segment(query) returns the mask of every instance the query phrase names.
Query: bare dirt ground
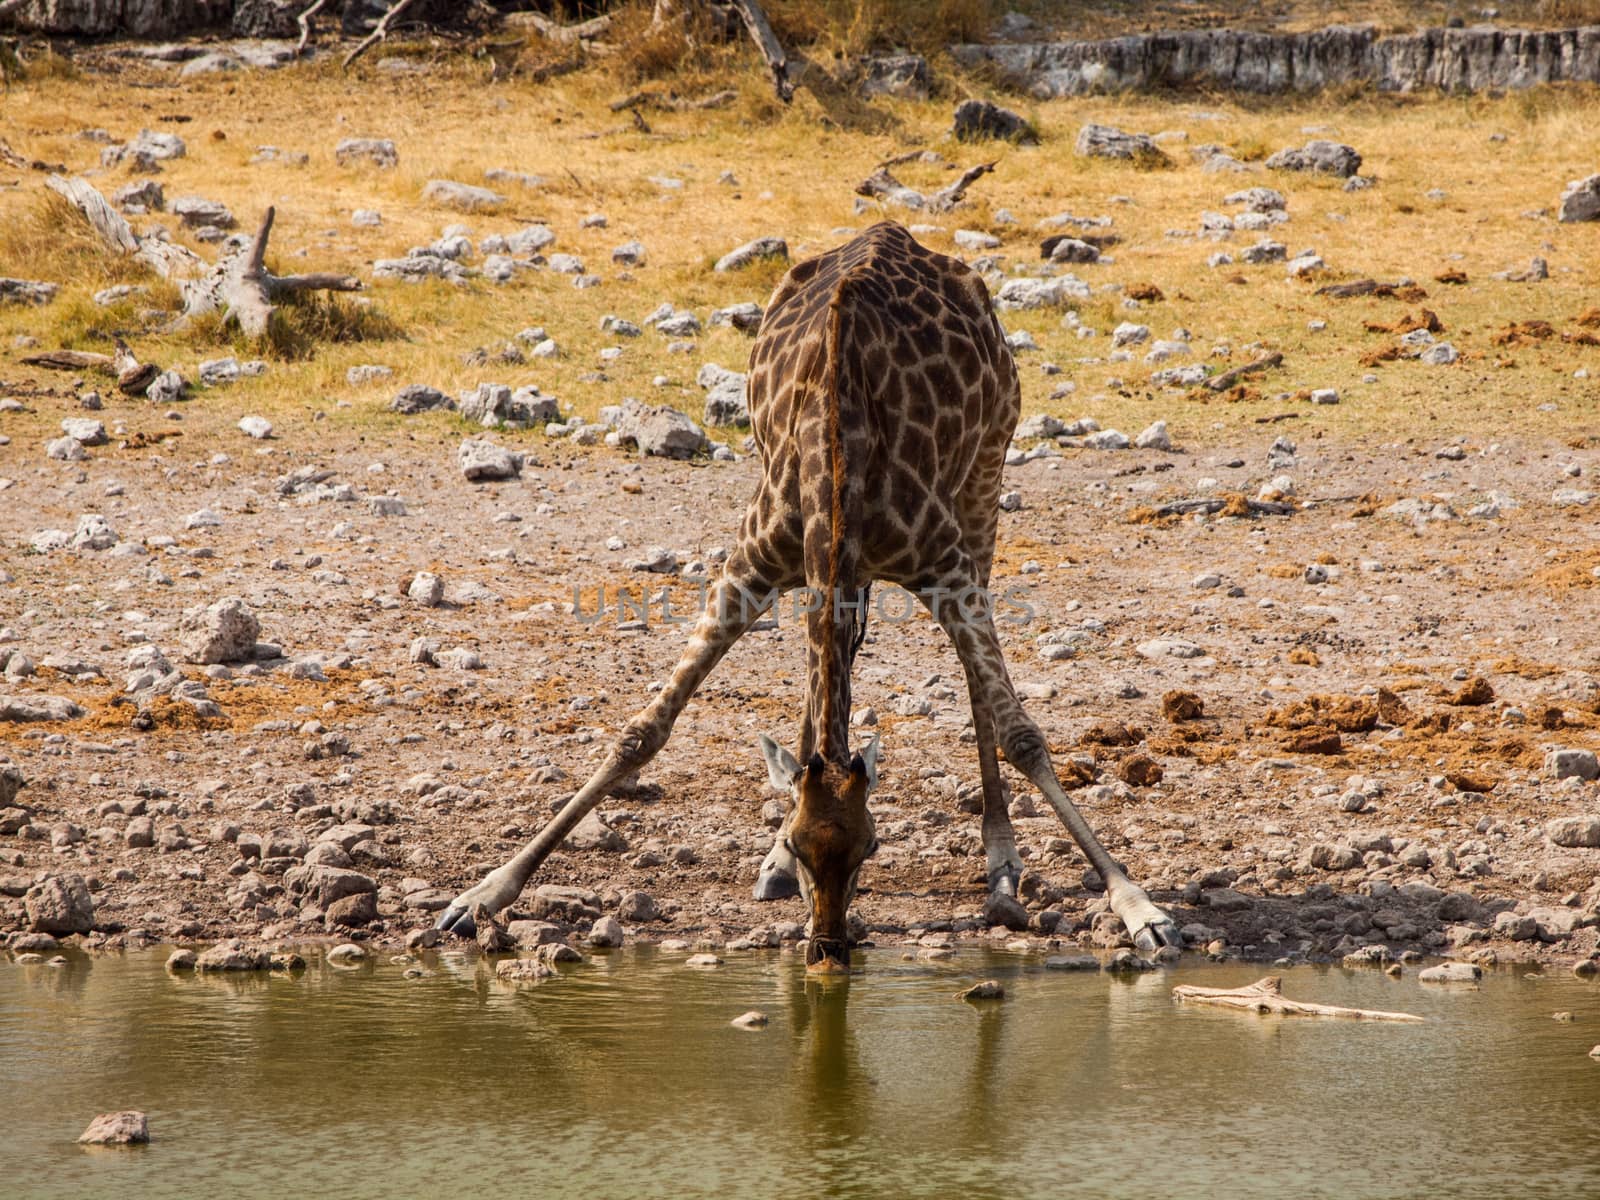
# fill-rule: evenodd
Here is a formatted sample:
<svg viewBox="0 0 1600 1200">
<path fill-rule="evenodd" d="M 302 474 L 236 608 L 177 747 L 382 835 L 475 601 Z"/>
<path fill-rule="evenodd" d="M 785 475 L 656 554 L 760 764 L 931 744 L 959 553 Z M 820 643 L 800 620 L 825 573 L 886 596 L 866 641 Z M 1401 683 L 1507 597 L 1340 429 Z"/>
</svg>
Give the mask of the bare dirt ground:
<svg viewBox="0 0 1600 1200">
<path fill-rule="evenodd" d="M 377 832 L 355 864 L 378 881 L 380 917 L 366 932 L 396 938 L 536 828 L 675 661 L 684 631 L 672 624 L 619 632 L 615 613 L 589 625 L 565 611 L 578 587 L 592 617 L 597 587 L 652 595 L 665 580 L 624 566 L 652 545 L 698 560 L 729 544 L 755 462 L 705 466 L 538 445 L 520 481 L 468 486 L 455 471 L 456 419 L 421 416 L 394 438 L 329 432 L 260 445 L 221 430 L 137 448 L 138 435 L 167 425 L 141 401 L 105 412 L 129 433 L 80 464 L 25 465 L 5 497 L 8 532 L 68 526 L 89 509 L 151 553 L 7 554 L 5 647 L 43 664 L 9 693 L 69 697 L 88 711 L 78 721 L 0 724 L 5 750 L 27 776 L 28 824 L 3 840 L 9 896 L 40 873 L 78 870 L 94 878 L 99 928 L 168 937 L 321 935 L 321 911 L 297 908 L 273 877 L 338 819 L 372 821 Z M 1594 850 L 1557 848 L 1544 835 L 1548 819 L 1594 813 L 1596 784 L 1546 778 L 1546 749 L 1600 746 L 1594 610 L 1600 551 L 1591 516 L 1544 499 L 1597 469 L 1595 451 L 1539 442 L 1468 443 L 1460 461 L 1437 459 L 1438 443 L 1311 440 L 1269 463 L 1268 447 L 1287 421 L 1230 450 L 1067 452 L 1010 469 L 1026 506 L 1002 518 L 996 590 L 1021 587 L 1033 619 L 1004 626 L 1013 672 L 1058 754 L 1104 782 L 1075 793 L 1118 855 L 1203 945 L 1215 934 L 1253 953 L 1334 955 L 1374 941 L 1398 950 L 1474 950 L 1500 911 L 1530 912 L 1546 937 L 1495 945 L 1499 954 L 1583 956 L 1595 948 Z M 623 890 L 647 891 L 671 915 L 634 936 L 717 940 L 804 916 L 798 901 L 757 905 L 747 893 L 770 839 L 756 733 L 790 739 L 803 685 L 803 648 L 791 620 L 749 636 L 715 673 L 635 792 L 600 810 L 626 848 L 557 853 L 539 880 L 588 887 L 613 904 Z M 983 864 L 976 819 L 957 805 L 976 777 L 957 662 L 937 629 L 886 600 L 858 663 L 857 709 L 874 709 L 886 753 L 877 808 L 882 846 L 856 908 L 879 938 L 917 926 L 982 932 Z M 183 609 L 239 595 L 286 657 L 214 672 L 206 687 L 223 716 L 202 721 L 179 700 L 133 703 L 122 696 L 128 651 L 174 644 Z M 1085 928 L 1098 902 L 1053 816 L 1018 818 L 1032 908 L 1065 914 L 1057 935 Z M 1288 517 L 1145 520 L 1152 498 L 1254 488 L 1286 472 L 1310 506 Z M 276 493 L 275 479 L 312 464 L 362 493 L 404 496 L 410 515 L 378 519 L 360 502 L 301 503 Z M 1527 501 L 1501 521 L 1394 519 L 1381 511 L 1396 496 L 1430 495 L 1462 512 L 1492 489 Z M 481 670 L 413 665 L 407 650 L 417 636 L 477 651 Z M 403 596 L 416 571 L 436 571 L 459 601 L 422 609 Z M 1129 788 L 1117 773 L 1139 754 L 1160 766 L 1159 783 Z M 1177 689 L 1200 699 L 1203 717 L 1174 722 L 1161 698 Z M 125 846 L 132 810 L 154 816 L 155 847 Z M 228 825 L 263 839 L 267 869 L 243 861 Z M 1077 656 L 1047 662 L 1035 640 L 1054 631 Z M 1199 657 L 1148 656 L 1159 639 L 1192 643 Z M 1299 725 L 1344 731 L 1310 755 Z M 57 396 L 32 399 L 41 426 L 68 409 Z M 1311 863 L 1317 846 L 1349 849 L 1333 871 Z M 186 516 L 207 507 L 218 526 L 186 530 Z M 1352 699 L 1302 721 L 1317 696 Z M 21 900 L 8 899 L 4 924 L 25 927 Z M 1346 812 L 1352 776 L 1370 798 Z M 677 612 L 692 604 L 693 588 L 676 582 Z M 1418 883 L 1474 899 L 1447 903 Z"/>
<path fill-rule="evenodd" d="M 964 253 L 956 231 L 992 235 L 993 277 L 1050 274 L 1038 246 L 1056 213 L 1107 214 L 1114 255 L 1080 268 L 1093 299 L 1004 316 L 1040 348 L 1020 355 L 1025 411 L 1137 430 L 1167 420 L 1173 450 L 1067 448 L 1008 469 L 1022 507 L 1002 515 L 995 589 L 1020 588 L 1030 619 L 1001 624 L 1014 674 L 1093 825 L 1200 946 L 1270 958 L 1388 950 L 1586 960 L 1600 939 L 1599 847 L 1600 837 L 1600 784 L 1553 775 L 1549 751 L 1600 749 L 1600 555 L 1594 277 L 1600 226 L 1550 219 L 1564 182 L 1594 169 L 1593 91 L 1567 88 L 1504 97 L 1094 98 L 1031 106 L 1039 147 L 953 145 L 950 104 L 972 81 L 946 81 L 938 99 L 845 104 L 821 87 L 780 109 L 758 70 L 731 50 L 679 84 L 693 97 L 735 93 L 724 109 L 662 103 L 632 122 L 611 107 L 639 82 L 592 71 L 498 81 L 478 62 L 434 47 L 342 77 L 328 62 L 194 79 L 107 48 L 103 62 L 15 84 L 8 137 L 17 155 L 89 174 L 107 193 L 136 176 L 101 165 L 96 130 L 182 129 L 190 148 L 158 175 L 170 192 L 224 200 L 247 229 L 274 202 L 276 267 L 359 274 L 362 305 L 298 320 L 282 346 L 250 346 L 218 322 L 172 331 L 175 291 L 67 228 L 31 165 L 0 179 L 0 272 L 61 284 L 53 305 L 0 308 L 0 696 L 30 705 L 55 696 L 84 710 L 67 721 L 0 720 L 0 752 L 27 780 L 0 822 L 0 929 L 26 929 L 25 891 L 45 874 L 81 873 L 95 893 L 93 940 L 361 937 L 398 941 L 522 842 L 579 783 L 679 654 L 681 625 L 579 620 L 567 606 L 669 589 L 676 614 L 693 606 L 691 581 L 629 568 L 659 546 L 713 568 L 757 476 L 737 430 L 717 430 L 739 461 L 671 462 L 520 430 L 491 435 L 530 456 L 516 481 L 465 483 L 456 448 L 482 431 L 450 413 L 392 414 L 387 401 L 404 384 L 536 383 L 586 420 L 631 395 L 701 413 L 695 370 L 748 354 L 743 333 L 707 327 L 679 354 L 654 330 L 621 348 L 602 316 L 638 321 L 663 301 L 697 312 L 766 296 L 780 267 L 725 276 L 710 264 L 748 237 L 782 233 L 801 259 L 884 215 L 919 223 L 933 248 Z M 595 911 L 623 913 L 630 937 L 716 943 L 798 934 L 801 904 L 749 899 L 773 811 L 755 735 L 792 741 L 803 685 L 803 645 L 790 618 L 736 646 L 633 790 L 601 808 L 608 847 L 556 853 L 535 882 L 591 888 L 563 928 L 581 938 Z M 857 665 L 856 701 L 885 740 L 875 858 L 856 908 L 879 943 L 913 930 L 989 937 L 965 688 L 943 635 L 887 596 Z M 591 289 L 531 264 L 508 284 L 383 281 L 372 266 L 463 222 L 474 240 L 540 221 L 604 277 Z M 1017 785 L 1031 936 L 1100 946 L 1117 940 L 1076 849 Z M 265 357 L 267 372 L 160 404 L 19 362 L 40 347 L 110 352 L 112 332 L 193 382 L 204 359 Z M 1302 276 L 1274 264 L 1205 265 L 1219 248 L 1238 257 L 1261 233 L 1206 234 L 1201 217 L 1250 184 L 1283 189 L 1290 219 L 1271 234 L 1328 260 Z M 852 186 L 888 157 L 934 146 L 944 161 L 895 168 L 930 190 L 960 164 L 996 157 L 970 206 L 941 216 L 857 205 Z M 1114 325 L 1192 330 L 1193 362 L 1225 370 L 1279 350 L 1285 365 L 1222 394 L 1160 386 L 1143 343 L 1112 357 Z M 180 659 L 184 611 L 238 596 L 282 655 L 212 669 Z M 1264 171 L 1267 153 L 1325 133 L 1358 145 L 1375 186 Z M 1087 120 L 1167 134 L 1173 165 L 1149 172 L 1072 153 Z M 538 174 L 492 213 L 462 214 L 423 198 L 425 183 L 503 168 Z M 338 909 L 284 886 L 307 857 L 375 884 L 375 910 Z M 1432 314 L 1461 357 L 1438 367 L 1398 354 L 1397 338 Z M 398 138 L 400 169 L 338 165 L 333 146 L 351 133 Z M 533 323 L 547 326 L 560 354 L 511 366 L 481 357 Z M 103 420 L 110 438 L 75 462 L 45 456 L 66 418 Z M 116 545 L 34 552 L 42 530 L 77 531 L 87 513 L 104 517 Z M 193 703 L 136 681 L 153 646 L 181 672 Z M 1246 169 L 1216 177 L 1184 145 L 1218 142 Z M 1163 502 L 1233 497 L 1216 516 L 1157 516 Z M 418 571 L 442 577 L 446 603 L 424 608 L 406 595 Z M 1366 277 L 1394 285 L 1348 301 L 1315 290 Z M 1287 500 L 1290 515 L 1230 516 L 1263 492 Z M 610 251 L 638 237 L 646 264 L 619 271 Z M 347 368 L 389 364 L 386 382 L 348 383 Z M 156 212 L 159 222 L 210 260 L 216 249 Z M 263 442 L 237 428 L 248 413 L 277 427 Z M 95 292 L 125 282 L 150 288 L 103 304 Z M 1548 277 L 1504 278 L 1547 256 Z M 530 889 L 522 913 L 553 915 Z"/>
</svg>

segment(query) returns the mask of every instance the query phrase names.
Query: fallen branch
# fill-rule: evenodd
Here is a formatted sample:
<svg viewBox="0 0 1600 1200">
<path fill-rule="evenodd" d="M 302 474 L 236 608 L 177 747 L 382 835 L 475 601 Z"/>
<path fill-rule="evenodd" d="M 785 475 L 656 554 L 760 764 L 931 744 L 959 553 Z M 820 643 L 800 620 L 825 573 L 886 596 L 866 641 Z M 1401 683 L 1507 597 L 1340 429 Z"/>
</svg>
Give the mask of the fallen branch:
<svg viewBox="0 0 1600 1200">
<path fill-rule="evenodd" d="M 706 110 L 724 107 L 737 99 L 737 92 L 727 89 L 697 99 L 679 98 L 648 90 L 635 93 L 611 102 L 608 106 L 612 112 L 619 112 L 644 106 L 650 106 L 661 110 L 673 112 Z"/>
<path fill-rule="evenodd" d="M 179 280 L 199 274 L 207 268 L 204 260 L 185 247 L 154 237 L 138 238 L 124 219 L 88 181 L 78 176 L 50 175 L 45 184 L 77 207 L 106 244 L 116 252 L 130 255 L 164 278 Z"/>
<path fill-rule="evenodd" d="M 1173 995 L 1176 1000 L 1226 1007 L 1268 1015 L 1324 1017 L 1408 1023 L 1422 1022 L 1425 1018 L 1409 1013 L 1359 1009 L 1293 1001 L 1282 997 L 1280 976 L 1268 976 L 1246 987 L 1234 989 L 1222 989 L 1185 985 L 1174 987 Z"/>
<path fill-rule="evenodd" d="M 1231 507 L 1237 508 L 1242 501 L 1237 497 L 1212 497 L 1175 501 L 1160 505 L 1154 511 L 1157 516 L 1186 515 L 1197 513 L 1213 515 Z M 1251 515 L 1290 515 L 1296 511 L 1294 505 L 1281 502 L 1243 499 L 1242 503 Z"/>
<path fill-rule="evenodd" d="M 596 38 L 608 31 L 614 19 L 609 13 L 572 25 L 561 25 L 540 14 L 531 12 L 507 13 L 505 24 L 512 27 L 525 26 L 531 27 L 548 40 L 562 44 L 571 44 Z"/>
<path fill-rule="evenodd" d="M 236 320 L 242 332 L 252 338 L 260 338 L 267 333 L 275 301 L 288 294 L 309 291 L 358 291 L 363 286 L 357 278 L 328 273 L 276 277 L 265 269 L 264 256 L 276 210 L 269 206 L 265 212 L 257 234 L 248 247 L 224 253 L 204 279 L 195 282 L 186 292 L 185 320 L 221 309 L 225 320 Z"/>
<path fill-rule="evenodd" d="M 789 63 L 782 46 L 767 20 L 758 0 L 734 0 L 734 4 L 770 71 L 778 98 L 786 105 L 792 101 L 794 85 L 788 76 Z"/>
<path fill-rule="evenodd" d="M 357 278 L 328 273 L 276 277 L 264 268 L 264 255 L 276 210 L 268 207 L 255 239 L 243 246 L 236 242 L 212 266 L 185 248 L 154 237 L 140 238 L 92 185 L 80 177 L 51 176 L 46 184 L 73 203 L 112 250 L 135 258 L 163 277 L 177 282 L 184 299 L 184 311 L 175 326 L 221 309 L 225 320 L 236 320 L 247 337 L 260 338 L 267 332 L 275 301 L 288 294 L 310 291 L 357 291 L 363 286 Z"/>
<path fill-rule="evenodd" d="M 54 350 L 26 356 L 19 359 L 22 364 L 54 370 L 73 371 L 92 371 L 108 374 L 114 373 L 113 358 L 107 355 L 91 352 L 67 350 Z"/>
<path fill-rule="evenodd" d="M 372 33 L 354 48 L 343 61 L 342 68 L 346 70 L 375 44 L 386 39 L 391 25 L 395 21 L 417 1 L 415 0 L 396 0 L 385 13 Z"/>
<path fill-rule="evenodd" d="M 296 58 L 304 55 L 310 42 L 312 31 L 311 21 L 326 5 L 329 0 L 315 0 L 297 16 L 297 21 L 300 31 L 300 37 L 294 53 Z"/>
<path fill-rule="evenodd" d="M 886 199 L 907 208 L 932 212 L 948 212 L 959 203 L 968 187 L 984 174 L 992 172 L 996 164 L 992 161 L 979 164 L 966 170 L 955 182 L 936 192 L 924 194 L 901 183 L 885 166 L 881 166 L 855 187 L 855 193 L 866 197 Z"/>
<path fill-rule="evenodd" d="M 1232 369 L 1205 382 L 1206 387 L 1217 392 L 1227 391 L 1241 379 L 1248 375 L 1280 366 L 1283 361 L 1283 355 L 1279 352 L 1273 352 L 1251 363 Z"/>
</svg>

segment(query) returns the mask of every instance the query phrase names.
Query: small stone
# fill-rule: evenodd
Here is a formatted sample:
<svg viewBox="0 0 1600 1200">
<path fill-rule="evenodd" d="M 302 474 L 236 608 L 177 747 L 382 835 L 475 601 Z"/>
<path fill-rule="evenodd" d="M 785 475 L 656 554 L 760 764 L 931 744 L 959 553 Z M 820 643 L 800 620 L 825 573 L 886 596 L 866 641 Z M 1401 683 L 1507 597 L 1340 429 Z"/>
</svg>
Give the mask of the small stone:
<svg viewBox="0 0 1600 1200">
<path fill-rule="evenodd" d="M 1323 843 L 1318 843 L 1312 847 L 1309 858 L 1310 864 L 1319 869 L 1329 871 L 1340 871 L 1349 870 L 1361 865 L 1363 856 L 1352 847 Z"/>
<path fill-rule="evenodd" d="M 973 1001 L 1000 1000 L 1005 997 L 1005 991 L 1002 985 L 996 980 L 991 979 L 979 982 L 957 993 L 956 998 L 960 1000 L 969 1002 Z"/>
<path fill-rule="evenodd" d="M 80 873 L 48 875 L 28 890 L 23 898 L 30 930 L 59 936 L 88 933 L 93 928 L 95 907 L 87 882 Z"/>
<path fill-rule="evenodd" d="M 1170 161 L 1149 135 L 1141 133 L 1128 133 L 1113 127 L 1088 122 L 1080 130 L 1075 143 L 1075 151 L 1079 156 L 1101 157 L 1140 163 L 1164 164 Z"/>
<path fill-rule="evenodd" d="M 786 240 L 776 237 L 763 237 L 755 239 L 740 246 L 726 254 L 715 263 L 714 270 L 721 273 L 742 269 L 764 259 L 776 259 L 788 262 L 789 254 Z"/>
<path fill-rule="evenodd" d="M 1000 926 L 1017 931 L 1025 931 L 1028 927 L 1029 916 L 1025 907 L 1013 897 L 999 891 L 988 894 L 983 907 L 983 921 L 988 926 Z"/>
<path fill-rule="evenodd" d="M 181 645 L 185 661 L 205 665 L 209 664 L 253 661 L 260 628 L 259 621 L 241 599 L 231 596 L 202 609 L 187 609 L 180 624 L 184 633 Z"/>
<path fill-rule="evenodd" d="M 685 961 L 685 965 L 692 968 L 706 969 L 718 967 L 724 963 L 722 959 L 713 953 L 700 953 L 689 956 Z"/>
<path fill-rule="evenodd" d="M 609 915 L 598 918 L 593 924 L 587 938 L 589 944 L 598 948 L 615 948 L 624 944 L 624 930 L 619 921 Z"/>
<path fill-rule="evenodd" d="M 1015 112 L 984 100 L 970 98 L 956 107 L 951 131 L 957 140 L 968 141 L 987 139 L 1014 141 L 1020 144 L 1037 144 L 1037 138 L 1027 120 Z"/>
<path fill-rule="evenodd" d="M 523 455 L 487 441 L 470 439 L 462 442 L 458 450 L 458 460 L 462 473 L 468 481 L 475 482 L 504 480 L 518 477 L 525 462 Z"/>
<path fill-rule="evenodd" d="M 444 582 L 438 575 L 428 572 L 419 572 L 412 580 L 407 590 L 407 597 L 422 607 L 438 607 L 444 600 Z"/>
<path fill-rule="evenodd" d="M 556 973 L 551 967 L 537 959 L 518 958 L 500 961 L 495 967 L 496 975 L 500 980 L 512 983 L 536 982 L 553 977 Z"/>
<path fill-rule="evenodd" d="M 1482 978 L 1482 970 L 1477 964 L 1463 962 L 1453 962 L 1423 969 L 1417 976 L 1420 983 L 1476 983 Z"/>
<path fill-rule="evenodd" d="M 1134 445 L 1139 448 L 1166 451 L 1172 450 L 1172 442 L 1168 431 L 1167 422 L 1163 420 L 1158 420 L 1139 433 L 1134 440 Z"/>
<path fill-rule="evenodd" d="M 114 1145 L 147 1144 L 150 1140 L 146 1114 L 135 1109 L 97 1115 L 77 1141 L 81 1144 Z"/>
<path fill-rule="evenodd" d="M 341 166 L 363 163 L 382 169 L 393 168 L 398 165 L 398 153 L 395 143 L 391 139 L 375 138 L 348 138 L 340 140 L 335 149 L 335 160 Z"/>
<path fill-rule="evenodd" d="M 327 961 L 341 965 L 351 965 L 365 960 L 368 956 L 367 951 L 361 946 L 355 943 L 342 943 L 329 950 L 326 955 Z"/>
<path fill-rule="evenodd" d="M 1600 816 L 1570 816 L 1552 819 L 1546 823 L 1545 832 L 1548 839 L 1555 845 L 1570 848 L 1600 848 Z"/>
<path fill-rule="evenodd" d="M 750 1010 L 732 1019 L 730 1023 L 735 1028 L 752 1031 L 766 1028 L 769 1023 L 768 1015 L 758 1010 Z"/>
<path fill-rule="evenodd" d="M 1565 748 L 1550 751 L 1546 756 L 1544 766 L 1546 775 L 1553 779 L 1559 779 L 1573 777 L 1588 781 L 1600 779 L 1600 761 L 1595 752 L 1587 749 Z"/>
<path fill-rule="evenodd" d="M 271 438 L 274 430 L 272 424 L 264 418 L 257 416 L 248 416 L 238 421 L 238 428 L 248 436 L 259 440 Z"/>
<path fill-rule="evenodd" d="M 1268 169 L 1277 170 L 1326 173 L 1345 178 L 1356 175 L 1362 163 L 1362 156 L 1351 146 L 1319 139 L 1308 142 L 1304 147 L 1284 149 L 1269 157 L 1265 164 Z"/>
<path fill-rule="evenodd" d="M 196 969 L 197 956 L 194 951 L 187 949 L 177 949 L 166 960 L 165 966 L 167 970 L 176 972 Z"/>
<path fill-rule="evenodd" d="M 505 202 L 505 197 L 489 189 L 465 184 L 454 181 L 434 179 L 424 186 L 422 194 L 424 200 L 465 211 L 482 211 L 495 209 Z"/>
</svg>

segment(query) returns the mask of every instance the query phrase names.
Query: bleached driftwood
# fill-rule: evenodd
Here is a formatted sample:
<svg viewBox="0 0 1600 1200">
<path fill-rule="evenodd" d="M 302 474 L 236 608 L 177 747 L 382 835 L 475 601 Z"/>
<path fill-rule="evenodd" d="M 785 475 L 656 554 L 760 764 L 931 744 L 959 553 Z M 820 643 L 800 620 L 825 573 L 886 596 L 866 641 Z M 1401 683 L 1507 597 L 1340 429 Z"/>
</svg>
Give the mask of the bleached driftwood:
<svg viewBox="0 0 1600 1200">
<path fill-rule="evenodd" d="M 771 73 L 778 98 L 785 104 L 792 102 L 794 83 L 789 77 L 789 62 L 781 43 L 772 29 L 758 0 L 734 0 L 734 4 Z"/>
<path fill-rule="evenodd" d="M 264 258 L 276 209 L 268 207 L 253 241 L 241 245 L 236 241 L 212 266 L 184 247 L 153 237 L 138 238 L 126 221 L 86 179 L 52 175 L 46 184 L 73 203 L 112 250 L 130 255 L 179 286 L 185 306 L 177 325 L 220 310 L 226 320 L 234 320 L 248 337 L 259 338 L 266 334 L 276 301 L 290 294 L 307 291 L 357 291 L 363 286 L 357 278 L 330 273 L 277 276 L 265 269 Z"/>
<path fill-rule="evenodd" d="M 313 0 L 313 2 L 298 15 L 297 21 L 300 31 L 300 37 L 295 50 L 295 56 L 300 57 L 304 55 L 310 42 L 312 34 L 312 20 L 327 4 L 329 0 Z"/>
<path fill-rule="evenodd" d="M 417 0 L 396 0 L 385 13 L 374 30 L 345 57 L 342 66 L 346 70 L 375 44 L 386 39 L 391 25 L 414 4 Z"/>
<path fill-rule="evenodd" d="M 1280 366 L 1284 360 L 1281 352 L 1272 352 L 1250 363 L 1242 365 L 1206 381 L 1205 386 L 1211 390 L 1219 392 L 1225 391 L 1234 386 L 1241 379 L 1248 375 Z"/>
<path fill-rule="evenodd" d="M 996 163 L 992 161 L 970 167 L 954 182 L 935 192 L 923 194 L 901 183 L 884 164 L 856 186 L 856 194 L 868 197 L 890 199 L 907 207 L 937 213 L 950 211 L 960 202 L 969 186 L 983 175 L 992 172 Z"/>
<path fill-rule="evenodd" d="M 307 291 L 357 291 L 363 286 L 357 278 L 329 273 L 276 276 L 265 270 L 264 257 L 276 210 L 269 206 L 265 212 L 257 234 L 250 243 L 225 252 L 207 274 L 185 289 L 185 319 L 221 310 L 227 319 L 234 319 L 248 337 L 259 338 L 267 332 L 275 301 L 289 294 Z"/>
<path fill-rule="evenodd" d="M 46 178 L 46 185 L 77 207 L 106 244 L 116 252 L 132 256 L 164 278 L 180 281 L 203 272 L 207 265 L 200 257 L 184 247 L 154 237 L 138 238 L 126 221 L 86 179 L 53 174 Z"/>
<path fill-rule="evenodd" d="M 77 371 L 91 371 L 116 377 L 118 389 L 130 396 L 141 395 L 160 372 L 158 367 L 149 363 L 141 363 L 121 338 L 115 340 L 116 355 L 108 356 L 100 353 L 65 349 L 49 351 L 23 357 L 20 361 L 24 364 L 54 370 Z"/>
<path fill-rule="evenodd" d="M 547 40 L 560 44 L 569 45 L 597 38 L 609 30 L 613 20 L 611 14 L 604 14 L 585 21 L 570 25 L 563 25 L 538 13 L 530 12 L 516 12 L 505 15 L 504 24 L 513 28 L 524 26 L 531 27 Z"/>
<path fill-rule="evenodd" d="M 1154 510 L 1157 516 L 1188 515 L 1195 513 L 1216 514 L 1229 506 L 1233 501 L 1226 497 L 1209 497 L 1175 501 L 1162 504 Z M 1294 506 L 1288 503 L 1247 499 L 1242 502 L 1250 515 L 1290 515 L 1296 511 Z"/>
<path fill-rule="evenodd" d="M 1360 1009 L 1293 1001 L 1281 996 L 1281 977 L 1268 976 L 1246 987 L 1234 989 L 1223 989 L 1184 985 L 1173 987 L 1173 997 L 1178 1000 L 1237 1009 L 1267 1015 L 1323 1017 L 1408 1023 L 1422 1022 L 1424 1018 L 1410 1013 Z"/>
</svg>

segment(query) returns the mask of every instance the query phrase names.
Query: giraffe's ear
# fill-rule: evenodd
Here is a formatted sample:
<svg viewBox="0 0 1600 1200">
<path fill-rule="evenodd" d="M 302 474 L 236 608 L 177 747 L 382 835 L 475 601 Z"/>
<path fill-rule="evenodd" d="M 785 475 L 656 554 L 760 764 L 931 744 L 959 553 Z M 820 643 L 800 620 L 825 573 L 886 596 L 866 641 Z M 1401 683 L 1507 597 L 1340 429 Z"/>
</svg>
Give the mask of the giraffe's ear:
<svg viewBox="0 0 1600 1200">
<path fill-rule="evenodd" d="M 759 738 L 759 746 L 767 766 L 769 781 L 774 788 L 787 793 L 801 769 L 799 763 L 789 752 L 763 733 Z"/>
<path fill-rule="evenodd" d="M 872 791 L 876 786 L 878 774 L 877 767 L 880 745 L 880 739 L 875 735 L 856 756 L 852 764 L 852 770 L 865 775 L 868 789 Z"/>
</svg>

